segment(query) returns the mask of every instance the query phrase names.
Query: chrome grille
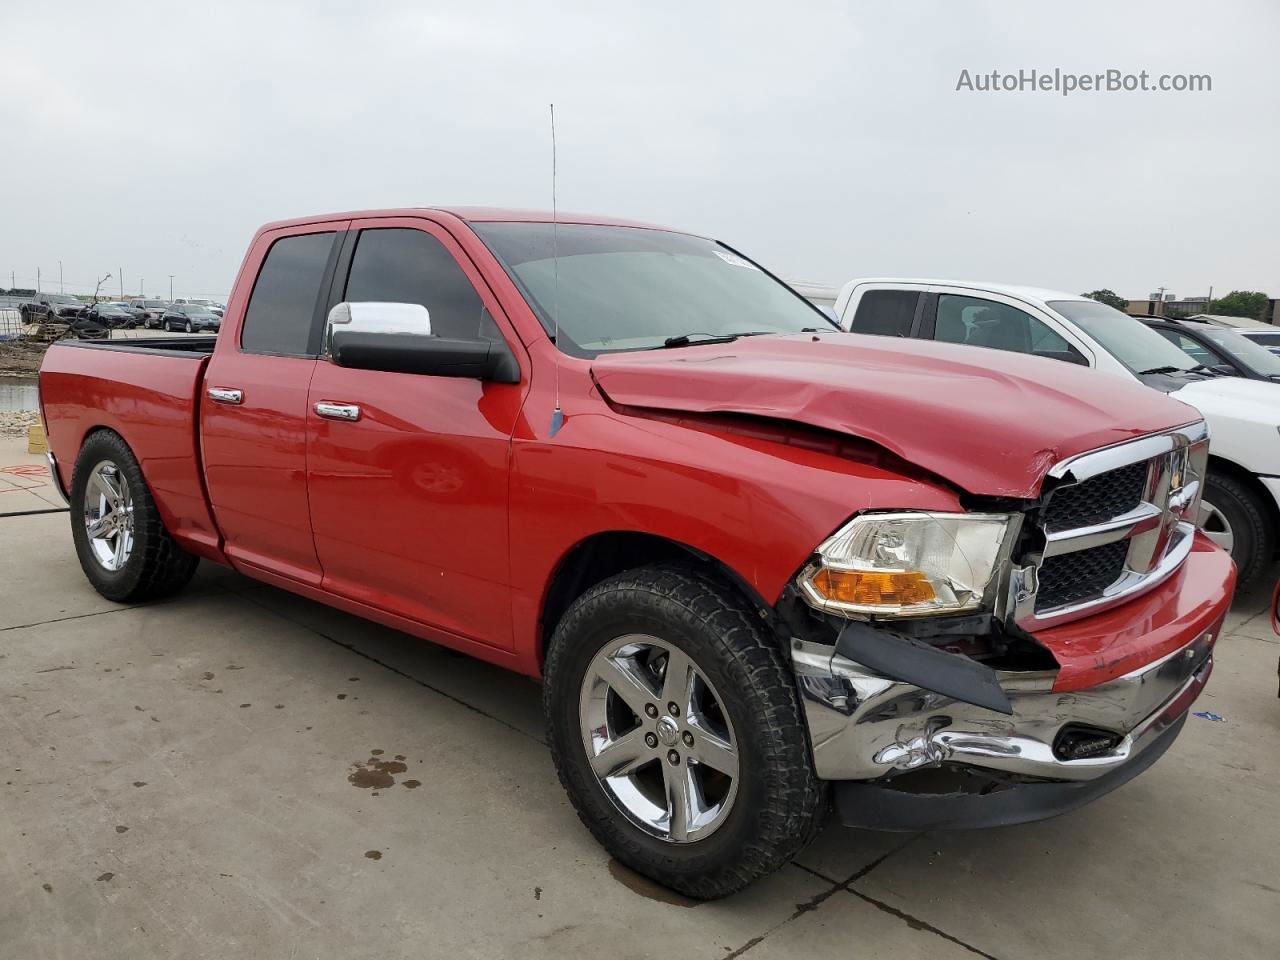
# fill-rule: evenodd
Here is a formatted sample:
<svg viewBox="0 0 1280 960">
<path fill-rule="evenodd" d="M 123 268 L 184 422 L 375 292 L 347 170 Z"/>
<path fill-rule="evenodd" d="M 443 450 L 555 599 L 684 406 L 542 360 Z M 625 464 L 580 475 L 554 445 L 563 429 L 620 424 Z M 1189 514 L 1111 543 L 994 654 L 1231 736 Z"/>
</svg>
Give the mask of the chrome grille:
<svg viewBox="0 0 1280 960">
<path fill-rule="evenodd" d="M 1027 627 L 1063 622 L 1121 603 L 1158 584 L 1180 566 L 1190 549 L 1208 453 L 1208 429 L 1203 422 L 1091 452 L 1060 462 L 1049 471 L 1048 490 L 1038 520 L 1044 544 L 1011 579 L 1016 620 Z"/>
<path fill-rule="evenodd" d="M 1045 559 L 1039 570 L 1039 587 L 1036 604 L 1037 610 L 1052 608 L 1081 601 L 1099 594 L 1122 576 L 1129 546 L 1127 541 L 1118 540 L 1111 543 Z"/>
<path fill-rule="evenodd" d="M 1054 492 L 1044 511 L 1044 525 L 1047 530 L 1060 530 L 1083 526 L 1119 516 L 1137 507 L 1142 500 L 1148 479 L 1149 462 L 1138 462 L 1062 488 Z"/>
</svg>

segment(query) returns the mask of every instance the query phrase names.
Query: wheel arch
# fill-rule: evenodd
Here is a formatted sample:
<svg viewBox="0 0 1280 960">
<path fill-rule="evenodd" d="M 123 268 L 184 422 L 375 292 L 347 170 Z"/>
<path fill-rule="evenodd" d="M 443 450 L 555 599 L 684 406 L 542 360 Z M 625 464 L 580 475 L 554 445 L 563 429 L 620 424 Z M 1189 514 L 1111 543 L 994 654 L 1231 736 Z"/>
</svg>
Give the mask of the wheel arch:
<svg viewBox="0 0 1280 960">
<path fill-rule="evenodd" d="M 1277 551 L 1272 552 L 1280 552 L 1280 511 L 1273 496 L 1253 472 L 1233 461 L 1213 453 L 1211 449 L 1208 465 L 1209 472 L 1217 472 L 1231 478 L 1245 487 L 1256 496 L 1272 529 L 1277 531 Z"/>
<path fill-rule="evenodd" d="M 765 618 L 771 611 L 771 606 L 742 574 L 718 558 L 686 543 L 656 534 L 627 530 L 610 530 L 595 533 L 580 540 L 566 551 L 554 568 L 544 591 L 537 624 L 536 658 L 539 669 L 543 666 L 547 644 L 564 614 L 576 598 L 598 583 L 625 570 L 662 563 L 687 563 L 711 574 L 747 602 Z"/>
</svg>

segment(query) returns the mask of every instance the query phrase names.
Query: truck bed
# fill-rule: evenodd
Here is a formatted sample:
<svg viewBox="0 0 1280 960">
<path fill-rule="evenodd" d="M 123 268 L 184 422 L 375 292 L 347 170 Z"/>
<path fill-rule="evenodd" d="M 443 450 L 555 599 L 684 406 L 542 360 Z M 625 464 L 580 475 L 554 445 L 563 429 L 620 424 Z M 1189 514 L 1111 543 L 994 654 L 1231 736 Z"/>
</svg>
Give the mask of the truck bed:
<svg viewBox="0 0 1280 960">
<path fill-rule="evenodd" d="M 212 352 L 216 337 L 175 337 L 136 341 L 73 341 L 56 343 L 47 352 L 39 376 L 40 403 L 59 480 L 65 490 L 71 490 L 75 460 L 86 436 L 95 429 L 106 426 L 128 437 L 168 529 L 186 549 L 202 556 L 220 558 L 219 539 L 208 504 L 198 442 L 197 418 L 204 370 Z"/>
</svg>

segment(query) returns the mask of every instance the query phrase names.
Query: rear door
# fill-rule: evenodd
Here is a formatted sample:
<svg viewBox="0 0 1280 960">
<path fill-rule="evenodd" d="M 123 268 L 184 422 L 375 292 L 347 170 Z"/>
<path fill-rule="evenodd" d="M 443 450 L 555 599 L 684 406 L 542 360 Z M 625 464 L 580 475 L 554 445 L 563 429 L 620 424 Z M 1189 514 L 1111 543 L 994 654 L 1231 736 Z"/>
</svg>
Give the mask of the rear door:
<svg viewBox="0 0 1280 960">
<path fill-rule="evenodd" d="M 322 357 L 311 382 L 308 409 L 310 511 L 326 589 L 475 641 L 507 649 L 512 646 L 508 528 L 508 490 L 511 437 L 528 383 L 524 349 L 478 271 L 448 232 L 434 222 L 413 218 L 354 221 L 330 300 L 418 303 L 428 308 L 432 333 L 446 337 L 505 339 L 525 370 L 520 384 L 502 384 L 472 379 L 341 368 Z M 316 410 L 331 410 L 335 404 L 357 419 L 332 419 Z"/>
<path fill-rule="evenodd" d="M 200 398 L 200 434 L 209 495 L 229 559 L 312 585 L 320 584 L 321 574 L 312 536 L 306 484 L 307 391 L 317 362 L 328 284 L 347 221 L 295 227 L 259 235 L 246 266 L 255 276 L 251 295 L 239 316 L 230 316 L 205 374 L 205 395 Z"/>
</svg>

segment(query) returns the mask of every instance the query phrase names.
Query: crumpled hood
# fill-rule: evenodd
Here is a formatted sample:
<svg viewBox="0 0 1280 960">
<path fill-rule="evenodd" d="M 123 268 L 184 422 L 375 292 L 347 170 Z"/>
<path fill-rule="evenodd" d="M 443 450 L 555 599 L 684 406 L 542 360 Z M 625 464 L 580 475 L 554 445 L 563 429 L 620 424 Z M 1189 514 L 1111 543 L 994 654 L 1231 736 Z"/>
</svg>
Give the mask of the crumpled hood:
<svg viewBox="0 0 1280 960">
<path fill-rule="evenodd" d="M 611 402 L 627 406 L 701 414 L 736 413 L 792 421 L 868 440 L 974 494 L 1028 498 L 1037 496 L 1046 471 L 1057 461 L 1076 454 L 1202 419 L 1196 410 L 1140 384 L 1062 362 L 976 347 L 853 334 L 827 333 L 747 337 L 732 343 L 598 356 L 591 364 L 596 383 Z"/>
</svg>

